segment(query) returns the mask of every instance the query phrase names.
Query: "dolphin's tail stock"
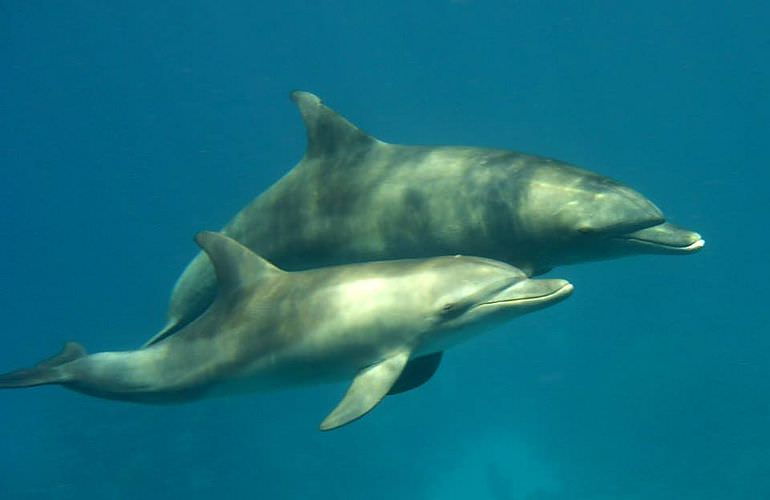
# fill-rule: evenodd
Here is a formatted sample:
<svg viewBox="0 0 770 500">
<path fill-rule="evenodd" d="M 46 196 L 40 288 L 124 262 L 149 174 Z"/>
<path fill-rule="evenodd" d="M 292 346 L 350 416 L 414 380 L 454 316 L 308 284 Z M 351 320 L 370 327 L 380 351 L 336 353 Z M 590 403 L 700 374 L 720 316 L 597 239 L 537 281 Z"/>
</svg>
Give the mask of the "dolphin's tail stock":
<svg viewBox="0 0 770 500">
<path fill-rule="evenodd" d="M 86 355 L 86 351 L 80 344 L 73 342 L 67 342 L 60 353 L 39 363 L 31 368 L 18 370 L 0 375 L 0 389 L 28 387 L 49 384 L 63 383 L 67 381 L 67 377 L 58 367 L 82 357 Z"/>
</svg>

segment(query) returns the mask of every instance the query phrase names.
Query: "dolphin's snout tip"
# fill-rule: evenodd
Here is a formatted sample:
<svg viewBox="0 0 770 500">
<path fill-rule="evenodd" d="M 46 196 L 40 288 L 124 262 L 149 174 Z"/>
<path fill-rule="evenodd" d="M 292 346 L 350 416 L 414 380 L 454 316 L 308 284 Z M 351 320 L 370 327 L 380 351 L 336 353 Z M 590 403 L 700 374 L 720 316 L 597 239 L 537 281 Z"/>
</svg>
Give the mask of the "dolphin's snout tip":
<svg viewBox="0 0 770 500">
<path fill-rule="evenodd" d="M 571 295 L 574 290 L 574 285 L 573 285 L 569 282 L 565 281 L 564 283 L 555 293 L 558 297 L 562 297 L 565 298 L 570 295 Z"/>
<path fill-rule="evenodd" d="M 626 240 L 629 244 L 640 245 L 647 248 L 648 253 L 677 254 L 683 255 L 693 253 L 701 249 L 705 245 L 705 241 L 699 233 L 685 229 L 670 223 L 665 223 L 622 235 L 620 238 Z"/>
<path fill-rule="evenodd" d="M 562 279 L 547 280 L 551 282 L 548 285 L 549 291 L 544 296 L 555 303 L 566 298 L 572 294 L 574 287 L 569 281 Z"/>
<path fill-rule="evenodd" d="M 691 244 L 684 248 L 685 251 L 689 251 L 692 252 L 697 251 L 701 249 L 705 246 L 705 240 L 699 237 L 695 242 Z"/>
</svg>

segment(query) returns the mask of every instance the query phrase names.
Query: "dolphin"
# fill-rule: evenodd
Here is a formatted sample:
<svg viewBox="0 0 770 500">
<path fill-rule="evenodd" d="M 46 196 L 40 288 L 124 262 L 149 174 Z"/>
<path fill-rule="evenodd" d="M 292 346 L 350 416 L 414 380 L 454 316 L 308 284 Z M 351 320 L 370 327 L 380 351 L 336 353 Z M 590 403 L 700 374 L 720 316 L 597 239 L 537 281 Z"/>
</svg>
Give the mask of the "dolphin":
<svg viewBox="0 0 770 500">
<path fill-rule="evenodd" d="M 180 330 L 149 347 L 131 351 L 87 354 L 79 344 L 68 342 L 60 354 L 27 369 L 0 375 L 0 389 L 55 384 L 97 397 L 147 403 L 169 403 L 290 386 L 352 379 L 352 384 L 336 408 L 320 423 L 322 431 L 337 428 L 365 415 L 387 395 L 410 390 L 426 382 L 437 369 L 443 351 L 478 334 L 494 325 L 559 302 L 571 293 L 573 285 L 562 279 L 530 279 L 521 270 L 504 263 L 484 258 L 456 256 L 374 262 L 292 272 L 281 270 L 239 243 L 219 233 L 202 232 L 195 239 L 213 262 L 219 290 L 214 302 L 204 314 Z"/>
<path fill-rule="evenodd" d="M 476 255 L 506 262 L 535 277 L 559 265 L 638 254 L 689 254 L 705 245 L 699 234 L 666 222 L 660 210 L 640 193 L 609 178 L 552 159 L 496 149 L 444 146 L 413 146 L 389 144 L 372 137 L 323 104 L 317 96 L 297 90 L 290 95 L 300 110 L 309 140 L 304 157 L 294 168 L 237 214 L 221 231 L 286 269 L 293 270 L 348 263 L 459 254 Z M 172 293 L 166 325 L 146 345 L 163 338 L 200 315 L 214 298 L 216 281 L 208 258 L 200 252 L 179 277 Z"/>
</svg>

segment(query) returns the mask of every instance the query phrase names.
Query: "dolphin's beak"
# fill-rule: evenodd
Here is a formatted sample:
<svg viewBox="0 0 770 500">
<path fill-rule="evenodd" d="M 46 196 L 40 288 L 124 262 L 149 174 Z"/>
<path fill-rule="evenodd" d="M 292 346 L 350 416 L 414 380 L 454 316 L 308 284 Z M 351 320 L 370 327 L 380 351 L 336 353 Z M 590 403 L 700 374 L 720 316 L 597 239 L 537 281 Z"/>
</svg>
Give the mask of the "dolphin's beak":
<svg viewBox="0 0 770 500">
<path fill-rule="evenodd" d="M 526 279 L 502 290 L 489 300 L 479 304 L 479 306 L 492 305 L 518 307 L 524 306 L 528 308 L 555 304 L 570 295 L 574 288 L 572 284 L 565 280 L 561 279 Z"/>
<path fill-rule="evenodd" d="M 679 254 L 686 254 L 694 252 L 702 248 L 705 244 L 705 242 L 698 233 L 684 229 L 669 223 L 664 223 L 645 228 L 637 231 L 618 236 L 616 238 L 647 247 L 651 253 Z"/>
</svg>

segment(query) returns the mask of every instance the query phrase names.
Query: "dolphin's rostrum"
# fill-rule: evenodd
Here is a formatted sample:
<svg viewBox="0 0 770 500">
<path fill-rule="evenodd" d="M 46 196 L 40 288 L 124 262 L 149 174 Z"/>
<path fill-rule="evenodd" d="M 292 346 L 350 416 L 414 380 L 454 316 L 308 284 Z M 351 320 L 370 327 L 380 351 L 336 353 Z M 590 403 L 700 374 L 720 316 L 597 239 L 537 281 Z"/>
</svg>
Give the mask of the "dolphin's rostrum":
<svg viewBox="0 0 770 500">
<path fill-rule="evenodd" d="M 699 234 L 667 223 L 661 211 L 641 194 L 611 179 L 556 160 L 509 151 L 472 147 L 390 145 L 365 133 L 326 106 L 313 93 L 292 92 L 307 129 L 308 147 L 301 162 L 240 212 L 222 232 L 286 269 L 295 270 L 347 263 L 460 254 L 481 256 L 507 262 L 533 277 L 559 265 L 645 253 L 688 254 L 704 246 Z M 216 282 L 209 259 L 202 252 L 190 263 L 177 282 L 171 300 L 167 325 L 147 343 L 155 342 L 193 320 L 205 310 L 215 297 Z"/>
<path fill-rule="evenodd" d="M 354 380 L 340 403 L 323 421 L 320 429 L 329 430 L 353 421 L 371 410 L 385 395 L 411 389 L 427 381 L 437 368 L 442 351 L 481 332 L 492 325 L 558 302 L 569 295 L 573 286 L 561 279 L 531 279 L 513 266 L 483 258 L 456 256 L 355 264 L 296 272 L 284 272 L 235 241 L 218 233 L 200 233 L 196 240 L 212 261 L 218 282 L 218 296 L 206 312 L 181 330 L 146 348 L 133 351 L 87 354 L 77 343 L 68 342 L 61 354 L 30 368 L 0 375 L 0 388 L 26 387 L 45 384 L 59 384 L 77 391 L 104 398 L 151 403 L 179 402 L 217 395 L 347 379 Z"/>
</svg>

